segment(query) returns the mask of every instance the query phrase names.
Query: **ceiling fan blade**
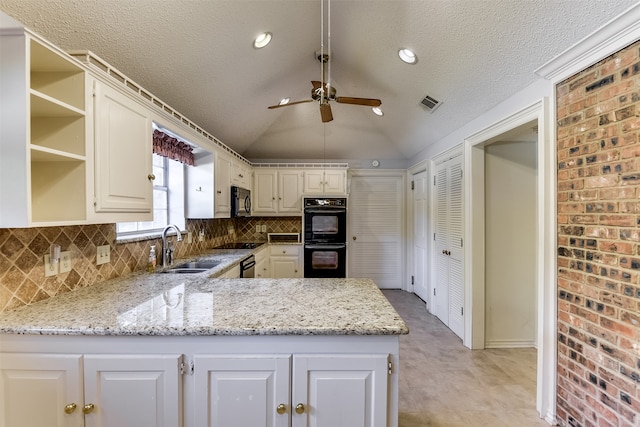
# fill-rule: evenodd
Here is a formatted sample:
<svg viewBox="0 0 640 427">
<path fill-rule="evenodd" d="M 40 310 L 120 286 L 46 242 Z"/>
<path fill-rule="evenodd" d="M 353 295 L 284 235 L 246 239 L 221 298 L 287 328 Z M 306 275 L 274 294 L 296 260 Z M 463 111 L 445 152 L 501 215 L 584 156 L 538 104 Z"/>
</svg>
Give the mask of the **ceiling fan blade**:
<svg viewBox="0 0 640 427">
<path fill-rule="evenodd" d="M 314 90 L 323 87 L 323 86 L 322 82 L 318 81 L 311 81 Z"/>
<path fill-rule="evenodd" d="M 280 104 L 269 106 L 268 109 L 272 109 L 289 106 L 302 103 L 313 102 L 313 100 L 312 99 L 308 99 L 306 100 L 291 102 L 290 102 L 286 104 Z"/>
<path fill-rule="evenodd" d="M 369 106 L 373 107 L 377 107 L 381 105 L 381 100 L 377 99 L 366 98 L 344 97 L 336 97 L 336 102 L 349 104 Z"/>
<path fill-rule="evenodd" d="M 329 104 L 327 103 L 321 103 L 320 106 L 320 111 L 323 124 L 324 123 L 332 121 L 333 119 L 331 108 Z"/>
</svg>

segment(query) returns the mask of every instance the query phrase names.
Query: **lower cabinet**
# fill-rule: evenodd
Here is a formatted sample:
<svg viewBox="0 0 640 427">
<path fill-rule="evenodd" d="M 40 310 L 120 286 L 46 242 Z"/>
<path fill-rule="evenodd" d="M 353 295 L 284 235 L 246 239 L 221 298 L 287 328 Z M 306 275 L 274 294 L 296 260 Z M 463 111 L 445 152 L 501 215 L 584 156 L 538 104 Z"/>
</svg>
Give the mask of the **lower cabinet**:
<svg viewBox="0 0 640 427">
<path fill-rule="evenodd" d="M 182 380 L 180 372 L 181 355 L 101 355 L 1 353 L 0 358 L 0 427 L 64 426 L 69 427 L 84 426 L 117 427 L 163 427 L 182 425 Z"/>
<path fill-rule="evenodd" d="M 337 355 L 230 355 L 226 356 L 198 355 L 194 357 L 196 409 L 197 426 L 208 427 L 220 426 L 329 427 L 387 427 L 388 385 L 388 355 L 377 354 L 367 355 Z"/>
<path fill-rule="evenodd" d="M 303 277 L 303 271 L 301 263 L 301 245 L 270 245 L 269 272 L 272 278 L 298 278 Z"/>
</svg>

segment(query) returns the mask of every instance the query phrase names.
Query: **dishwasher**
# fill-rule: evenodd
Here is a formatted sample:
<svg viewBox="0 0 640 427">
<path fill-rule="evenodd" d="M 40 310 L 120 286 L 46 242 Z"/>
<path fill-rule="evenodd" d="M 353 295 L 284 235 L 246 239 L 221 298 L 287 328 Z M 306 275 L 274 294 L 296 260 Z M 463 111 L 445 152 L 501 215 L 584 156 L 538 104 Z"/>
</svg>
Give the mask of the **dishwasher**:
<svg viewBox="0 0 640 427">
<path fill-rule="evenodd" d="M 255 278 L 255 264 L 256 264 L 254 255 L 250 255 L 244 259 L 240 262 L 240 278 Z"/>
</svg>

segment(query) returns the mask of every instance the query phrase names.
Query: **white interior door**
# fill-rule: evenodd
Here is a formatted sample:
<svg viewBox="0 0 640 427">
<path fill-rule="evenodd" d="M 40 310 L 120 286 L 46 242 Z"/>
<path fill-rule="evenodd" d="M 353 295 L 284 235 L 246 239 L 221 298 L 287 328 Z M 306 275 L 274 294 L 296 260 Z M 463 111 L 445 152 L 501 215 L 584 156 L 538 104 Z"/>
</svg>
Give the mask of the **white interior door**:
<svg viewBox="0 0 640 427">
<path fill-rule="evenodd" d="M 348 222 L 348 277 L 361 277 L 371 278 L 381 288 L 401 288 L 403 281 L 403 208 L 404 201 L 403 176 L 353 176 L 351 183 L 351 191 L 347 208 Z"/>
<path fill-rule="evenodd" d="M 414 243 L 413 254 L 413 278 L 414 292 L 427 303 L 427 307 L 430 307 L 430 299 L 427 281 L 428 251 L 428 179 L 426 170 L 413 176 L 413 239 Z"/>
<path fill-rule="evenodd" d="M 463 234 L 463 182 L 462 155 L 437 164 L 435 171 L 434 184 L 435 217 L 434 222 L 434 296 L 433 313 L 455 333 L 462 338 L 464 334 L 464 327 Z"/>
</svg>

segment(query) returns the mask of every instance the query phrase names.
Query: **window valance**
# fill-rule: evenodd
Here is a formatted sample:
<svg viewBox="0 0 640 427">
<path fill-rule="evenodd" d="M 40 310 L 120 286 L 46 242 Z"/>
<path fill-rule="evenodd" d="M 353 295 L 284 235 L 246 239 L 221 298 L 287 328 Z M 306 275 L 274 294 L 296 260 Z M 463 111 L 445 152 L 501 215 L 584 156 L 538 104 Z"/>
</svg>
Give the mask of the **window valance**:
<svg viewBox="0 0 640 427">
<path fill-rule="evenodd" d="M 190 145 L 158 130 L 154 130 L 153 135 L 153 153 L 189 165 L 194 165 L 194 160 L 193 147 Z"/>
</svg>

